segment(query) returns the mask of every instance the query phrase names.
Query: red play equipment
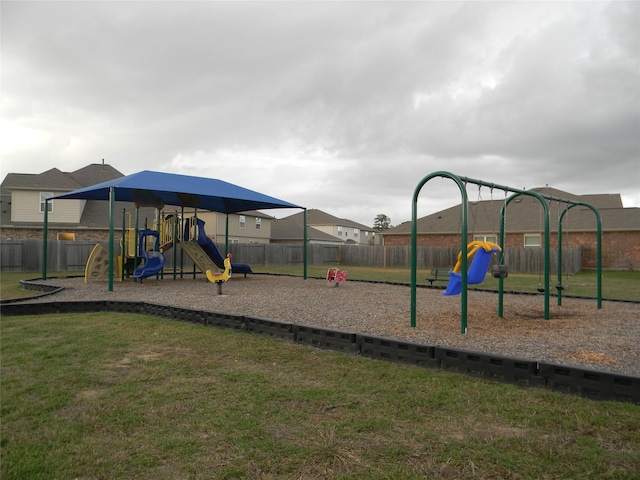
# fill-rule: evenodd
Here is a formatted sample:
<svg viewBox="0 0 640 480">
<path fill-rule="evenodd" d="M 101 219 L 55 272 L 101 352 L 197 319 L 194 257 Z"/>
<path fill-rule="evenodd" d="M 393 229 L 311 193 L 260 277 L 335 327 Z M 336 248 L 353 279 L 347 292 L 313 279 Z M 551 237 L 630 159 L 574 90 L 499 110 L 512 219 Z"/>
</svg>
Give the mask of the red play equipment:
<svg viewBox="0 0 640 480">
<path fill-rule="evenodd" d="M 336 268 L 329 268 L 327 273 L 326 280 L 329 282 L 334 282 L 337 287 L 340 282 L 347 282 L 347 276 L 348 272 L 340 270 Z"/>
</svg>

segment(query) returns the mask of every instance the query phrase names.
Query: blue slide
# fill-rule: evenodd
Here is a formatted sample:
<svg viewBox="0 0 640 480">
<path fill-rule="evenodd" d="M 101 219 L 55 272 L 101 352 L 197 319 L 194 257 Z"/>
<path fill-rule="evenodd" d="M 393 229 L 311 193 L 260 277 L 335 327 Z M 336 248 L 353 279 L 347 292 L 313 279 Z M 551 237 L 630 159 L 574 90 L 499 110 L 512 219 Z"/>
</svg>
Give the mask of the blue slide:
<svg viewBox="0 0 640 480">
<path fill-rule="evenodd" d="M 204 221 L 200 219 L 197 220 L 198 232 L 197 242 L 219 269 L 224 270 L 224 259 L 212 240 L 206 235 L 204 228 Z M 231 272 L 234 274 L 242 274 L 253 273 L 250 266 L 246 264 L 231 263 Z"/>
<path fill-rule="evenodd" d="M 136 268 L 134 272 L 134 277 L 141 279 L 156 275 L 161 272 L 166 260 L 164 255 L 158 250 L 159 232 L 154 230 L 144 229 L 139 232 L 139 257 L 144 260 L 144 264 L 140 267 Z M 145 246 L 145 240 L 147 236 L 155 236 L 154 251 L 146 251 Z"/>
</svg>

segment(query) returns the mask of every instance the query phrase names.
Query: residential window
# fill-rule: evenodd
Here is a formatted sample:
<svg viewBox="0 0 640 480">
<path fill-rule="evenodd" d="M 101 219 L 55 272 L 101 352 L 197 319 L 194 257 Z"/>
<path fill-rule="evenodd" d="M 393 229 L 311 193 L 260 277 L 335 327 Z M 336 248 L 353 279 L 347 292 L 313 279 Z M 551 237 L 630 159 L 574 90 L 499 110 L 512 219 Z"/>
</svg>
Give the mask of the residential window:
<svg viewBox="0 0 640 480">
<path fill-rule="evenodd" d="M 246 227 L 246 218 L 244 215 L 240 215 L 239 218 L 239 228 L 241 229 L 245 229 Z"/>
<path fill-rule="evenodd" d="M 64 241 L 71 241 L 75 240 L 75 233 L 58 233 L 57 236 L 57 240 Z"/>
<path fill-rule="evenodd" d="M 524 235 L 524 246 L 525 248 L 532 247 L 541 247 L 541 238 L 540 234 L 532 234 L 528 235 Z"/>
<path fill-rule="evenodd" d="M 474 235 L 474 241 L 478 241 L 487 242 L 497 243 L 497 239 L 496 235 Z"/>
<path fill-rule="evenodd" d="M 359 229 L 355 228 L 354 229 L 354 237 L 358 237 L 359 235 Z"/>
<path fill-rule="evenodd" d="M 48 205 L 48 211 L 49 213 L 53 212 L 53 202 L 51 201 L 47 203 L 46 200 L 52 198 L 54 193 L 50 192 L 40 192 L 40 213 L 44 213 L 45 209 L 45 205 Z"/>
<path fill-rule="evenodd" d="M 343 227 L 341 226 L 337 226 L 337 231 L 339 236 L 342 236 L 343 234 Z"/>
<path fill-rule="evenodd" d="M 256 218 L 255 221 L 255 226 L 256 230 L 260 230 L 261 228 L 261 218 Z"/>
</svg>

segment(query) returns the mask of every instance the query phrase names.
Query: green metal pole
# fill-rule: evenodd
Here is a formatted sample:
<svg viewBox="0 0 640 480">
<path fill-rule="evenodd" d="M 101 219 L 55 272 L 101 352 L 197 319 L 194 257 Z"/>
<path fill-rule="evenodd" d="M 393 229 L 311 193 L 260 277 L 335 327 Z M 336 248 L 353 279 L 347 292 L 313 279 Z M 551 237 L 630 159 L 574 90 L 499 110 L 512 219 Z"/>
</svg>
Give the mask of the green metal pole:
<svg viewBox="0 0 640 480">
<path fill-rule="evenodd" d="M 419 182 L 414 191 L 412 202 L 411 252 L 411 294 L 410 317 L 410 326 L 415 328 L 416 324 L 417 290 L 417 203 L 420 191 L 425 184 L 433 178 L 438 177 L 448 178 L 454 180 L 457 184 L 461 192 L 462 200 L 462 214 L 461 255 L 462 269 L 461 276 L 462 280 L 461 303 L 461 333 L 467 333 L 467 234 L 468 200 L 465 186 L 462 180 L 465 177 L 460 177 L 449 172 L 439 171 L 426 176 Z"/>
<path fill-rule="evenodd" d="M 597 253 L 596 251 L 597 259 L 597 308 L 600 309 L 602 308 L 602 251 L 601 247 L 602 241 L 602 237 L 601 218 L 598 210 L 592 207 L 592 209 L 596 215 L 597 229 L 596 236 L 597 234 Z"/>
<path fill-rule="evenodd" d="M 109 215 L 110 219 L 109 224 L 109 246 L 108 279 L 108 290 L 112 292 L 114 288 L 113 281 L 113 275 L 114 271 L 113 267 L 114 249 L 114 216 L 115 196 L 114 187 L 110 187 L 109 192 Z"/>
<path fill-rule="evenodd" d="M 177 254 L 178 236 L 178 232 L 179 228 L 178 227 L 179 219 L 177 209 L 174 212 L 174 217 L 173 240 L 173 279 L 175 280 L 177 277 Z M 181 276 L 182 278 L 182 271 Z"/>
<path fill-rule="evenodd" d="M 558 230 L 557 239 L 558 243 L 557 250 L 558 248 L 557 259 L 557 305 L 560 306 L 562 305 L 562 264 L 563 260 L 562 247 L 562 220 L 566 211 L 570 210 L 568 205 L 559 216 L 558 226 Z"/>
<path fill-rule="evenodd" d="M 164 218 L 164 213 L 158 208 L 156 211 L 156 218 L 155 222 L 156 224 L 156 228 L 158 232 L 158 237 L 156 237 L 156 242 L 154 242 L 154 250 L 159 251 L 159 239 L 162 226 L 162 222 Z M 157 275 L 156 273 L 156 278 L 164 279 L 164 269 L 163 267 Z"/>
<path fill-rule="evenodd" d="M 178 235 L 178 239 L 181 244 L 185 240 L 184 235 L 185 220 L 184 213 L 184 206 L 181 206 L 181 210 L 180 225 Z M 184 252 L 181 247 L 180 262 L 180 278 L 183 278 L 184 260 Z M 174 242 L 174 248 L 176 248 L 176 244 Z M 176 213 L 177 216 L 177 210 Z"/>
<path fill-rule="evenodd" d="M 544 289 L 544 317 L 546 321 L 550 319 L 550 266 L 550 246 L 549 217 L 549 208 L 547 202 L 542 199 L 543 208 L 545 212 L 544 217 L 544 275 L 545 288 Z"/>
<path fill-rule="evenodd" d="M 468 198 L 465 186 L 458 177 L 456 180 L 460 188 L 462 196 L 462 226 L 461 253 L 462 257 L 461 268 L 462 283 L 461 298 L 461 333 L 466 335 L 467 331 L 468 301 L 468 253 L 467 249 L 468 241 Z"/>
<path fill-rule="evenodd" d="M 45 199 L 44 219 L 43 232 L 43 252 L 42 259 L 43 263 L 42 266 L 42 280 L 46 280 L 47 276 L 47 252 L 48 248 L 47 244 L 48 230 L 48 211 L 49 199 Z"/>
<path fill-rule="evenodd" d="M 500 231 L 499 244 L 502 248 L 500 255 L 500 264 L 503 266 L 504 262 L 505 252 L 504 254 L 505 246 L 504 242 L 505 240 L 505 219 L 507 203 L 505 199 L 505 202 L 502 207 L 501 210 Z M 504 309 L 503 301 L 504 291 L 504 279 L 501 275 L 498 280 L 498 316 L 503 319 Z"/>
<path fill-rule="evenodd" d="M 308 248 L 307 244 L 308 240 L 307 235 L 307 210 L 306 207 L 303 211 L 303 279 L 307 280 L 307 275 L 308 261 L 307 257 L 308 253 Z"/>
<path fill-rule="evenodd" d="M 138 258 L 139 238 L 139 206 L 136 205 L 136 214 L 134 234 L 134 243 L 135 241 L 134 250 L 134 262 L 133 269 L 135 270 L 138 266 Z M 136 281 L 134 276 L 134 282 Z"/>
<path fill-rule="evenodd" d="M 222 258 L 226 258 L 226 256 L 229 252 L 229 243 L 228 245 L 229 239 L 228 235 L 229 233 L 229 216 L 230 215 L 226 214 L 225 231 L 225 252 Z"/>
<path fill-rule="evenodd" d="M 124 281 L 125 271 L 125 265 L 126 245 L 127 247 L 126 238 L 126 211 L 123 207 L 122 214 L 122 227 L 121 258 L 120 281 Z"/>
</svg>

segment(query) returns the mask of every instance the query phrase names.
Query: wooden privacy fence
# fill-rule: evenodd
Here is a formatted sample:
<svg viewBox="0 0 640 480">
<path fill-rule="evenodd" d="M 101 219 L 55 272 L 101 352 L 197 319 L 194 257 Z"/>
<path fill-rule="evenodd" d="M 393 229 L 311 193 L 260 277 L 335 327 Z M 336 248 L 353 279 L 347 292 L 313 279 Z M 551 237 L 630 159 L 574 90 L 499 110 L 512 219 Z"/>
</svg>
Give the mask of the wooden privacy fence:
<svg viewBox="0 0 640 480">
<path fill-rule="evenodd" d="M 308 265 L 334 266 L 338 265 L 372 267 L 410 268 L 411 250 L 408 246 L 389 246 L 323 245 L 313 244 L 308 246 Z M 233 244 L 229 247 L 235 262 L 258 266 L 303 265 L 303 245 L 269 244 Z M 0 266 L 2 272 L 38 272 L 42 270 L 42 240 L 1 240 L 0 245 Z M 47 241 L 47 272 L 83 271 L 95 242 L 81 241 L 51 241 Z M 528 273 L 541 273 L 544 267 L 543 250 L 539 248 L 518 248 L 510 247 L 505 250 L 505 262 L 509 267 L 509 272 Z M 417 265 L 418 269 L 443 268 L 453 268 L 460 247 L 418 247 L 417 256 Z M 571 275 L 581 270 L 581 248 L 563 249 L 563 272 Z M 179 245 L 175 251 L 176 264 L 190 271 L 193 267 L 191 260 L 185 255 L 181 256 Z M 551 249 L 550 264 L 553 275 L 557 269 L 557 249 Z M 170 250 L 166 252 L 166 268 L 172 269 L 174 264 L 174 251 Z M 224 245 L 218 243 L 218 249 L 223 253 Z M 120 248 L 118 243 L 116 249 L 118 254 Z"/>
</svg>

